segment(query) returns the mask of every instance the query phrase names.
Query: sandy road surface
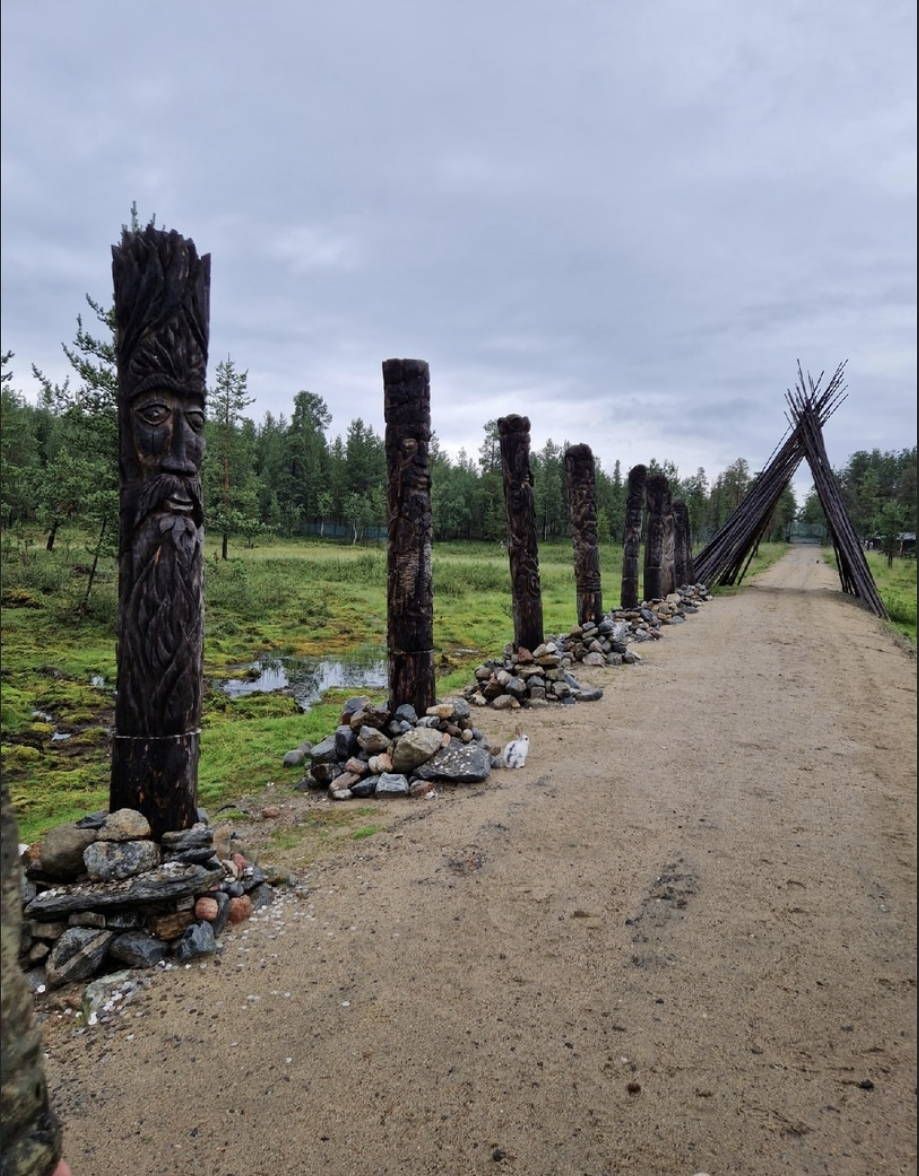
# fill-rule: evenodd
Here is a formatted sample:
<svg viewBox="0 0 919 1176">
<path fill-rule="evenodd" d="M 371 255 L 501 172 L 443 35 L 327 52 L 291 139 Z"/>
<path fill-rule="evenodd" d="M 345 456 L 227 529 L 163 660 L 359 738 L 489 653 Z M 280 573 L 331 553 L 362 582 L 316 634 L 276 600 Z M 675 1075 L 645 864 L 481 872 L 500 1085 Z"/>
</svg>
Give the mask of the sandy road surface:
<svg viewBox="0 0 919 1176">
<path fill-rule="evenodd" d="M 915 664 L 876 621 L 834 590 L 835 574 L 805 547 L 793 551 L 743 594 L 718 600 L 655 645 L 637 669 L 594 673 L 608 687 L 603 702 L 527 715 L 532 752 L 524 771 L 495 773 L 486 786 L 407 806 L 405 821 L 310 874 L 308 889 L 228 938 L 222 966 L 163 975 L 117 1024 L 74 1037 L 51 1031 L 49 1071 L 75 1176 L 183 1173 L 219 1176 L 406 1173 L 637 1174 L 905 1173 L 914 1171 L 915 995 Z M 494 738 L 508 734 L 514 720 L 487 715 Z"/>
</svg>

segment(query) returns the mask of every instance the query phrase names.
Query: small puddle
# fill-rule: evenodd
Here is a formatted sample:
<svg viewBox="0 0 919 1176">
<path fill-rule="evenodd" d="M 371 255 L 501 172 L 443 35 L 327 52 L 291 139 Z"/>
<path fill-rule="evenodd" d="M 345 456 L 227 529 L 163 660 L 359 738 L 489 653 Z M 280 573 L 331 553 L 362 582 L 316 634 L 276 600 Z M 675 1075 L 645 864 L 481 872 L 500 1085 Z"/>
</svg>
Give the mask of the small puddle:
<svg viewBox="0 0 919 1176">
<path fill-rule="evenodd" d="M 346 654 L 326 657 L 310 657 L 263 655 L 250 665 L 244 677 L 226 679 L 215 684 L 231 698 L 239 698 L 255 693 L 285 692 L 293 696 L 302 711 L 307 711 L 318 702 L 326 691 L 333 688 L 375 688 L 387 684 L 387 661 L 384 650 L 375 645 L 355 649 Z"/>
</svg>

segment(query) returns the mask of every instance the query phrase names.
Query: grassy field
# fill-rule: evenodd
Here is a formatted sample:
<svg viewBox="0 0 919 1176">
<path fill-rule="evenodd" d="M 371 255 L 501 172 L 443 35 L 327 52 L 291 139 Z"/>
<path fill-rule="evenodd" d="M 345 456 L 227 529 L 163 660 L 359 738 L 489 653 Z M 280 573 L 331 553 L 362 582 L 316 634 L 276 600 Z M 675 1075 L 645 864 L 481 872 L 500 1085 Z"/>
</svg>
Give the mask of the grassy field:
<svg viewBox="0 0 919 1176">
<path fill-rule="evenodd" d="M 889 613 L 890 621 L 894 628 L 915 643 L 917 638 L 917 563 L 915 559 L 894 558 L 892 566 L 888 567 L 886 557 L 877 552 L 867 552 L 868 562 L 882 599 Z M 829 562 L 833 564 L 833 554 L 830 550 L 826 554 Z"/>
<path fill-rule="evenodd" d="M 80 536 L 63 536 L 51 554 L 36 540 L 4 540 L 2 707 L 3 762 L 18 811 L 23 838 L 32 839 L 50 825 L 106 805 L 108 781 L 108 732 L 112 722 L 115 669 L 116 572 L 113 559 L 103 559 L 88 610 L 80 611 L 89 559 Z M 322 542 L 278 541 L 248 549 L 236 543 L 227 562 L 219 561 L 209 545 L 206 578 L 205 676 L 210 680 L 225 678 L 263 652 L 315 655 L 385 642 L 386 555 L 382 547 L 346 547 Z M 284 750 L 328 732 L 337 719 L 341 697 L 354 691 L 337 692 L 304 715 L 287 694 L 254 694 L 234 701 L 212 685 L 205 694 L 200 782 L 201 801 L 206 807 L 240 796 L 273 780 L 292 782 L 296 775 L 279 764 Z M 507 556 L 499 544 L 437 544 L 434 563 L 435 627 L 440 693 L 466 683 L 472 664 L 499 651 L 512 634 Z M 569 542 L 542 545 L 540 559 L 546 632 L 565 631 L 574 621 L 574 589 Z M 601 554 L 608 605 L 617 604 L 622 552 L 606 545 Z M 764 544 L 751 573 L 778 558 L 784 547 Z M 51 739 L 56 730 L 72 733 L 66 742 Z"/>
</svg>

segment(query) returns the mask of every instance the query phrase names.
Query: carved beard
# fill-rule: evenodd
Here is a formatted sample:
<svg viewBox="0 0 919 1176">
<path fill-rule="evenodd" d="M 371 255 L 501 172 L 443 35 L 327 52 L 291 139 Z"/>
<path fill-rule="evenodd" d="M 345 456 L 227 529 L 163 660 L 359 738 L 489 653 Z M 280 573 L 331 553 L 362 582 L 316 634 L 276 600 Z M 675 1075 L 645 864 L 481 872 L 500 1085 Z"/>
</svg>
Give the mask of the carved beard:
<svg viewBox="0 0 919 1176">
<path fill-rule="evenodd" d="M 144 484 L 138 496 L 135 514 L 140 520 L 126 556 L 130 560 L 131 590 L 123 605 L 119 653 L 118 734 L 161 735 L 181 734 L 197 728 L 200 716 L 200 678 L 203 630 L 202 619 L 202 556 L 203 534 L 193 517 L 201 511 L 196 480 L 163 475 Z M 156 512 L 156 507 L 178 490 L 191 497 L 195 508 L 189 513 Z"/>
</svg>

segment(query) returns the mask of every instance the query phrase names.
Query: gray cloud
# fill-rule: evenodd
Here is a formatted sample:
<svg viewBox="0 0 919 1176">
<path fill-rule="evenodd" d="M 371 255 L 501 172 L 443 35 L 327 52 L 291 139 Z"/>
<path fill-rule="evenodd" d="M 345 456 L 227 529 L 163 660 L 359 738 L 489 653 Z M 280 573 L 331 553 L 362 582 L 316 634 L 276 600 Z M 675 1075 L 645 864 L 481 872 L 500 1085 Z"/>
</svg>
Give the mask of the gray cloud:
<svg viewBox="0 0 919 1176">
<path fill-rule="evenodd" d="M 915 442 L 915 11 L 902 0 L 874 7 L 846 0 L 829 8 L 807 2 L 614 5 L 598 2 L 420 3 L 310 5 L 164 1 L 155 12 L 89 0 L 77 6 L 37 0 L 4 9 L 3 347 L 14 349 L 23 388 L 29 362 L 63 375 L 59 341 L 70 338 L 85 290 L 104 300 L 110 291 L 109 250 L 134 198 L 143 213 L 188 234 L 213 255 L 212 354 L 248 367 L 256 411 L 285 411 L 303 386 L 326 397 L 338 429 L 356 414 L 381 427 L 380 361 L 389 355 L 417 355 L 431 362 L 435 427 L 448 448 L 476 450 L 483 421 L 509 410 L 530 413 L 535 442 L 588 439 L 607 465 L 670 456 L 683 469 L 716 472 L 740 454 L 757 467 L 784 429 L 782 394 L 798 356 L 816 370 L 848 356 L 851 398 L 827 429 L 833 461 L 860 447 L 897 447 Z"/>
</svg>

